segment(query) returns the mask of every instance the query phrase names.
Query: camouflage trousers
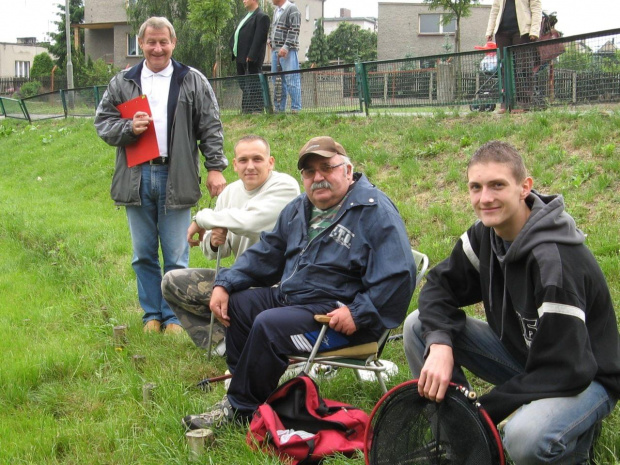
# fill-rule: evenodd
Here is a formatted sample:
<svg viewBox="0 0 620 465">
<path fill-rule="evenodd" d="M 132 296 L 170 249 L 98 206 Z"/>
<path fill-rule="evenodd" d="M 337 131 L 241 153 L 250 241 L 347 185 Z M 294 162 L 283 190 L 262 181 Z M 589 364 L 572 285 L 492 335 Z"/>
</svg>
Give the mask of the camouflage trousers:
<svg viewBox="0 0 620 465">
<path fill-rule="evenodd" d="M 208 339 L 211 316 L 209 305 L 215 278 L 215 270 L 209 269 L 190 269 L 169 270 L 164 276 L 162 282 L 162 294 L 179 320 L 182 326 L 196 345 L 202 348 L 208 349 Z M 225 328 L 216 318 L 214 322 L 213 335 L 213 344 L 217 344 L 225 338 Z"/>
</svg>

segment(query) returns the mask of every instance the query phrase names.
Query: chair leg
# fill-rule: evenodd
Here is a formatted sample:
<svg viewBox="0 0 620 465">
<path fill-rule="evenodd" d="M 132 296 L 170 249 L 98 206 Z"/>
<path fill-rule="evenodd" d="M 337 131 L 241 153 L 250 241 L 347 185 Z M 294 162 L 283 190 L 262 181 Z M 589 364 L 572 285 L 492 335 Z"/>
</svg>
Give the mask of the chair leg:
<svg viewBox="0 0 620 465">
<path fill-rule="evenodd" d="M 375 375 L 381 387 L 383 394 L 386 394 L 387 392 L 387 388 L 381 372 L 375 372 Z"/>
<path fill-rule="evenodd" d="M 328 324 L 324 324 L 322 327 L 316 342 L 307 360 L 303 370 L 304 373 L 309 374 L 310 367 L 314 363 L 314 359 L 319 350 L 320 345 L 323 339 L 328 328 Z"/>
</svg>

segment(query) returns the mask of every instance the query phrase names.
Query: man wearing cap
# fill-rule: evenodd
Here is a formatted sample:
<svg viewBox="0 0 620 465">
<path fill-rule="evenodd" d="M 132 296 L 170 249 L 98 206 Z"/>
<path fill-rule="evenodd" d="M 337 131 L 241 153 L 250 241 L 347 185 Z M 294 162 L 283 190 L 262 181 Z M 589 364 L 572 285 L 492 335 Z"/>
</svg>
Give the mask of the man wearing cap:
<svg viewBox="0 0 620 465">
<path fill-rule="evenodd" d="M 228 368 L 233 375 L 227 396 L 204 414 L 186 416 L 182 421 L 188 429 L 216 427 L 234 420 L 247 420 L 276 387 L 288 364 L 288 354 L 309 353 L 320 328 L 313 315 L 324 314 L 331 316 L 329 336 L 321 351 L 375 341 L 385 329 L 398 327 L 404 319 L 415 285 L 415 266 L 404 224 L 394 204 L 361 173 L 354 173 L 352 164 L 343 147 L 329 136 L 312 138 L 300 151 L 298 163 L 305 191 L 285 207 L 272 231 L 261 236 L 261 240 L 241 255 L 230 269 L 222 269 L 215 282 L 209 308 L 227 329 L 226 346 Z"/>
</svg>

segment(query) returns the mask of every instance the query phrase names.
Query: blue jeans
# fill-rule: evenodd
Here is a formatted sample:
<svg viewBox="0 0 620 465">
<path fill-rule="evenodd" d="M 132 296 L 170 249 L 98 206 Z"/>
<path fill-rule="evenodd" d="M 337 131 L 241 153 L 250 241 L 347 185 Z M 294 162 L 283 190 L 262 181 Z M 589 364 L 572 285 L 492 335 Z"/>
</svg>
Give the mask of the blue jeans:
<svg viewBox="0 0 620 465">
<path fill-rule="evenodd" d="M 602 385 L 595 381 L 577 396 L 541 399 L 522 406 L 510 417 L 503 430 L 503 444 L 509 456 L 516 465 L 542 464 L 577 464 L 587 460 L 594 433 L 595 424 L 610 414 L 617 400 L 610 396 Z M 468 385 L 461 366 L 466 368 L 482 379 L 495 385 L 502 384 L 512 377 L 523 372 L 524 368 L 509 354 L 497 336 L 484 321 L 467 317 L 464 329 L 453 343 L 455 366 L 453 383 Z M 423 366 L 425 345 L 422 335 L 422 327 L 417 309 L 405 320 L 403 333 L 406 356 L 414 378 L 418 377 Z"/>
<path fill-rule="evenodd" d="M 177 318 L 163 297 L 161 291 L 162 269 L 159 257 L 159 246 L 161 242 L 164 273 L 176 269 L 187 268 L 189 259 L 189 247 L 186 237 L 191 220 L 190 209 L 166 209 L 165 205 L 168 165 L 151 165 L 147 164 L 142 165 L 142 172 L 140 190 L 141 206 L 126 206 L 126 212 L 132 240 L 133 252 L 132 266 L 136 274 L 139 300 L 144 313 L 143 323 L 156 319 L 164 324 L 180 324 Z"/>
<path fill-rule="evenodd" d="M 282 76 L 282 89 L 279 101 L 276 94 L 274 97 L 274 108 L 276 112 L 285 112 L 288 94 L 291 98 L 291 111 L 297 111 L 301 110 L 301 78 L 299 73 L 291 73 Z M 289 50 L 287 57 L 278 57 L 277 53 L 274 49 L 271 56 L 271 72 L 278 72 L 277 66 L 279 61 L 281 67 L 281 71 L 299 70 L 299 66 L 297 50 Z"/>
</svg>

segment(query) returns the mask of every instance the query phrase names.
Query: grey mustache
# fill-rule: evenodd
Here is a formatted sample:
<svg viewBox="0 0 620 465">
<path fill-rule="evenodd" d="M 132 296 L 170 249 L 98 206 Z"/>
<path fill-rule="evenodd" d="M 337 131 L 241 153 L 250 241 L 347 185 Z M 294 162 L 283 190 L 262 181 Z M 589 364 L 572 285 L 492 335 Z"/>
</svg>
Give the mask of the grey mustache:
<svg viewBox="0 0 620 465">
<path fill-rule="evenodd" d="M 332 187 L 330 183 L 328 181 L 325 180 L 311 184 L 311 190 L 313 191 L 317 189 L 331 189 Z"/>
</svg>

